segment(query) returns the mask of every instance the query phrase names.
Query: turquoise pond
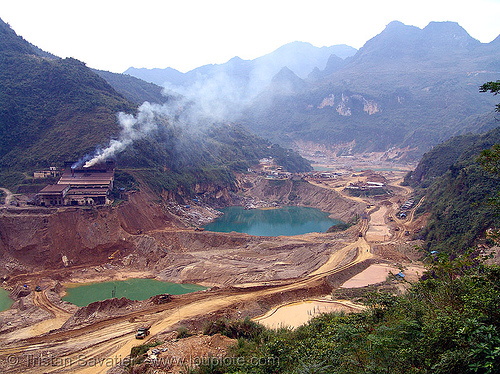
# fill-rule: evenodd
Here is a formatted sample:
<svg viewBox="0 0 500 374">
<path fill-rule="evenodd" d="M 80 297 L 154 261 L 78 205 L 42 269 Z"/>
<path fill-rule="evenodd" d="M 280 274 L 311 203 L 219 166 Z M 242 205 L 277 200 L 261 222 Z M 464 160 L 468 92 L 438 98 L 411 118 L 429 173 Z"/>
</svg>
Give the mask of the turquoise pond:
<svg viewBox="0 0 500 374">
<path fill-rule="evenodd" d="M 13 303 L 13 300 L 9 298 L 9 292 L 1 288 L 0 289 L 0 311 L 3 311 L 9 309 Z"/>
<path fill-rule="evenodd" d="M 93 302 L 108 299 L 115 297 L 119 298 L 124 297 L 133 300 L 145 300 L 156 295 L 166 293 L 176 295 L 189 293 L 206 289 L 206 287 L 194 284 L 180 284 L 168 282 L 163 282 L 152 279 L 130 279 L 123 281 L 115 281 L 95 283 L 66 288 L 67 293 L 62 299 L 78 306 L 85 306 Z"/>
<path fill-rule="evenodd" d="M 329 218 L 329 213 L 313 208 L 289 206 L 276 209 L 256 209 L 246 210 L 241 207 L 230 207 L 221 210 L 225 214 L 204 227 L 207 231 L 220 232 L 229 232 L 233 231 L 258 236 L 288 236 L 299 235 L 312 232 L 325 232 L 332 226 L 342 223 L 341 221 Z"/>
</svg>

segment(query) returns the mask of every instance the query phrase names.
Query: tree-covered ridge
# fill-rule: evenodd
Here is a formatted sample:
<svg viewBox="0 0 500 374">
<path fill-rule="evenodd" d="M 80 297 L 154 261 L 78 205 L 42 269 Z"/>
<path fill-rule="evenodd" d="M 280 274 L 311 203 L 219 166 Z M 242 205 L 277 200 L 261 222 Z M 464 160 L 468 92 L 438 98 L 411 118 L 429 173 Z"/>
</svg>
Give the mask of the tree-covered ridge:
<svg viewBox="0 0 500 374">
<path fill-rule="evenodd" d="M 490 148 L 495 144 L 500 141 L 500 128 L 496 128 L 484 134 L 469 134 L 453 137 L 442 143 L 432 148 L 429 152 L 425 153 L 414 171 L 408 173 L 405 177 L 405 183 L 415 188 L 424 188 L 429 186 L 435 178 L 442 176 L 455 162 L 462 162 L 473 157 L 477 157 L 481 151 Z"/>
<path fill-rule="evenodd" d="M 425 192 L 426 198 L 423 208 L 432 214 L 422 234 L 426 241 L 425 248 L 430 251 L 435 250 L 451 253 L 461 253 L 474 245 L 479 238 L 487 239 L 485 234 L 488 229 L 499 227 L 500 219 L 496 208 L 488 200 L 496 194 L 500 186 L 498 178 L 486 172 L 477 162 L 478 153 L 469 159 L 462 162 L 454 163 L 444 175 L 433 182 Z"/>
<path fill-rule="evenodd" d="M 119 138 L 121 129 L 117 119 L 119 111 L 135 115 L 138 103 L 145 99 L 162 103 L 170 99 L 161 94 L 160 87 L 126 76 L 102 72 L 103 78 L 77 60 L 71 58 L 63 59 L 41 52 L 20 37 L 7 24 L 0 22 L 0 185 L 12 187 L 22 182 L 26 176 L 25 172 L 54 165 L 60 166 L 67 161 L 75 161 L 86 155 L 92 155 L 98 147 L 105 148 L 111 139 Z M 118 156 L 119 163 L 124 167 L 149 169 L 144 182 L 153 184 L 159 189 L 170 187 L 180 181 L 185 186 L 204 180 L 226 183 L 234 179 L 233 172 L 244 170 L 261 157 L 273 156 L 290 171 L 310 171 L 310 165 L 295 153 L 276 146 L 241 129 L 237 130 L 224 126 L 194 133 L 172 123 L 176 119 L 159 116 L 158 130 L 139 139 Z M 110 85 L 107 80 L 113 83 L 123 96 Z"/>
<path fill-rule="evenodd" d="M 312 170 L 309 162 L 304 159 L 297 153 L 273 144 L 264 139 L 252 134 L 242 127 L 235 124 L 215 125 L 201 132 L 191 133 L 167 123 L 155 132 L 146 138 L 137 141 L 124 152 L 118 156 L 118 163 L 121 168 L 135 168 L 134 174 L 144 180 L 155 190 L 159 192 L 166 190 L 175 191 L 180 188 L 186 193 L 194 193 L 195 184 L 208 185 L 215 187 L 234 187 L 236 181 L 234 173 L 243 172 L 257 164 L 261 158 L 273 157 L 279 165 L 291 172 L 300 172 Z"/>
<path fill-rule="evenodd" d="M 117 132 L 116 111 L 135 111 L 135 106 L 117 93 L 106 81 L 95 74 L 81 62 L 71 58 L 61 59 L 40 56 L 38 51 L 13 31 L 3 20 L 0 25 L 0 166 L 2 170 L 22 169 L 46 166 L 51 163 L 61 163 L 68 160 L 77 159 Z"/>
<path fill-rule="evenodd" d="M 126 74 L 120 74 L 99 70 L 92 70 L 103 78 L 119 93 L 129 100 L 139 105 L 146 101 L 154 103 L 162 103 L 167 102 L 169 98 L 162 94 L 163 88 L 152 83 L 147 82 Z"/>
<path fill-rule="evenodd" d="M 486 239 L 485 232 L 490 228 L 494 228 L 500 225 L 500 219 L 494 205 L 490 204 L 490 199 L 495 196 L 500 188 L 500 181 L 496 175 L 487 171 L 479 164 L 478 159 L 482 151 L 489 149 L 495 144 L 500 142 L 500 128 L 496 128 L 484 134 L 476 135 L 471 134 L 455 137 L 435 147 L 423 156 L 416 169 L 405 177 L 405 182 L 415 188 L 417 195 L 427 196 L 420 210 L 430 213 L 428 224 L 421 233 L 425 243 L 425 249 L 431 251 L 435 250 L 447 252 L 461 253 L 475 244 L 478 239 Z"/>
<path fill-rule="evenodd" d="M 74 59 L 54 60 L 45 59 L 32 55 L 0 54 L 0 129 L 0 165 L 5 168 L 23 168 L 42 167 L 49 163 L 61 163 L 66 160 L 77 159 L 86 153 L 94 149 L 95 145 L 103 142 L 118 131 L 116 116 L 117 111 L 135 111 L 135 106 L 119 95 L 101 78 L 94 74 L 82 63 Z"/>
</svg>

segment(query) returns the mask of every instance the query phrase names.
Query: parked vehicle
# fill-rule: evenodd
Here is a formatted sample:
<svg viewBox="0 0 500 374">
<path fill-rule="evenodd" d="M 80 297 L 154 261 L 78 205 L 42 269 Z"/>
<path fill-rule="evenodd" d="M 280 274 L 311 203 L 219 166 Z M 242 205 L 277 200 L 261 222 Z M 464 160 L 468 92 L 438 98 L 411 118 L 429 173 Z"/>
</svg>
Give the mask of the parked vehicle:
<svg viewBox="0 0 500 374">
<path fill-rule="evenodd" d="M 135 334 L 136 339 L 143 339 L 150 334 L 149 327 L 140 327 L 137 331 L 136 336 Z"/>
</svg>

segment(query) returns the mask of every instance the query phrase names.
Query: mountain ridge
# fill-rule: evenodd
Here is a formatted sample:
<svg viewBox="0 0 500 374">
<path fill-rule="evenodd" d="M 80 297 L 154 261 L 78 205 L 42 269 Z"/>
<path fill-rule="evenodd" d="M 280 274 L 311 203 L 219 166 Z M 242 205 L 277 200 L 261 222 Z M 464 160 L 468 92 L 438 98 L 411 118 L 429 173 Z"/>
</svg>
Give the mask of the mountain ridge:
<svg viewBox="0 0 500 374">
<path fill-rule="evenodd" d="M 121 165 L 143 168 L 146 182 L 158 188 L 169 189 L 181 188 L 185 191 L 192 192 L 195 181 L 208 180 L 225 186 L 234 182 L 233 172 L 244 170 L 258 162 L 259 158 L 270 156 L 280 160 L 282 166 L 292 170 L 311 170 L 310 164 L 295 152 L 284 149 L 241 128 L 221 126 L 213 122 L 211 127 L 190 130 L 176 120 L 162 103 L 183 98 L 163 96 L 161 88 L 129 76 L 91 70 L 82 62 L 72 58 L 62 59 L 33 47 L 11 29 L 9 25 L 0 20 L 0 185 L 14 188 L 25 181 L 31 185 L 33 181 L 29 176 L 31 171 L 52 166 L 62 166 L 65 162 L 78 160 L 85 156 L 94 157 L 99 150 L 111 148 L 111 144 L 124 143 L 113 155 Z M 147 96 L 159 104 L 140 103 Z M 146 121 L 150 128 L 145 129 L 142 121 Z"/>
<path fill-rule="evenodd" d="M 344 44 L 327 47 L 316 47 L 306 42 L 291 42 L 280 47 L 270 53 L 251 60 L 244 60 L 236 56 L 222 64 L 210 64 L 201 66 L 185 73 L 181 73 L 175 69 L 168 67 L 164 69 L 128 68 L 124 73 L 160 85 L 184 86 L 193 84 L 200 78 L 209 79 L 222 72 L 227 73 L 229 77 L 248 82 L 255 78 L 260 90 L 269 84 L 273 76 L 286 66 L 301 78 L 305 78 L 316 67 L 323 69 L 331 55 L 335 54 L 344 59 L 353 55 L 356 50 Z"/>
<path fill-rule="evenodd" d="M 396 21 L 390 23 L 380 34 L 372 38 L 352 57 L 332 68 L 330 73 L 315 70 L 308 80 L 309 88 L 293 95 L 277 95 L 271 99 L 266 95 L 257 97 L 242 117 L 242 121 L 251 129 L 283 145 L 294 145 L 294 139 L 316 142 L 335 149 L 342 144 L 355 144 L 351 149 L 338 152 L 362 152 L 383 151 L 392 147 L 413 149 L 407 156 L 414 159 L 419 157 L 432 146 L 454 135 L 473 130 L 467 123 L 467 118 L 473 118 L 491 111 L 495 102 L 494 98 L 478 93 L 481 83 L 497 80 L 500 69 L 500 46 L 497 42 L 481 43 L 473 38 L 455 22 L 432 23 L 423 29 Z M 488 122 L 488 127 L 481 126 L 482 132 L 495 126 Z"/>
</svg>

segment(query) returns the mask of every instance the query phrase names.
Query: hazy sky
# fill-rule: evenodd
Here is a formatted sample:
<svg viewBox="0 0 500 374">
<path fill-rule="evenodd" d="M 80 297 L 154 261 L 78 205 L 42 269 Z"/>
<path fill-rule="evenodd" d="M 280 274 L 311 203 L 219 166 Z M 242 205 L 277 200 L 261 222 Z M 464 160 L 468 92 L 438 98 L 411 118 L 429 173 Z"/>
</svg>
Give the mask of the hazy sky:
<svg viewBox="0 0 500 374">
<path fill-rule="evenodd" d="M 389 22 L 395 20 L 422 28 L 432 21 L 456 21 L 473 37 L 487 44 L 500 34 L 500 0 L 305 0 L 301 1 L 287 0 L 144 0 L 138 1 L 118 0 L 0 0 L 0 17 L 25 39 L 45 50 L 61 57 L 74 57 L 86 63 L 90 67 L 121 73 L 131 66 L 153 68 L 172 67 L 184 72 L 205 64 L 225 62 L 236 55 L 244 59 L 252 59 L 270 52 L 284 44 L 294 41 L 309 42 L 318 47 L 339 44 L 347 44 L 359 49 L 368 40 L 382 31 Z"/>
</svg>

